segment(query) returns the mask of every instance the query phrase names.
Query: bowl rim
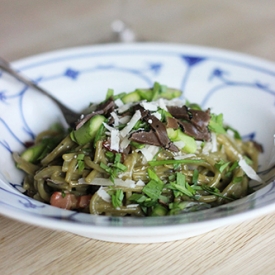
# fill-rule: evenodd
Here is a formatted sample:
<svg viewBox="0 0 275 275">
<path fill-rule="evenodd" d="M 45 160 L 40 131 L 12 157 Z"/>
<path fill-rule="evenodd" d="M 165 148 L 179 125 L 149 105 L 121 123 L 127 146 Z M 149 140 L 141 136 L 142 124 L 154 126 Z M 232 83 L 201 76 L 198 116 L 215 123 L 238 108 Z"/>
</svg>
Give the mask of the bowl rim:
<svg viewBox="0 0 275 275">
<path fill-rule="evenodd" d="M 33 68 L 39 64 L 52 63 L 59 61 L 69 56 L 71 59 L 84 57 L 84 53 L 90 53 L 92 54 L 102 52 L 103 54 L 109 51 L 119 51 L 123 52 L 128 51 L 128 54 L 137 50 L 142 51 L 145 49 L 151 52 L 158 50 L 162 50 L 178 52 L 185 51 L 185 52 L 194 53 L 202 52 L 209 56 L 215 56 L 224 58 L 237 60 L 238 64 L 249 63 L 257 64 L 254 67 L 262 67 L 267 72 L 275 77 L 275 64 L 267 60 L 242 53 L 221 49 L 202 46 L 171 43 L 155 43 L 141 42 L 143 43 L 123 44 L 111 44 L 88 46 L 75 47 L 71 48 L 56 50 L 31 56 L 12 62 L 14 66 L 23 72 Z M 218 223 L 227 224 L 232 222 L 232 218 L 235 221 L 242 221 L 263 215 L 275 210 L 275 203 L 264 205 L 258 208 L 246 210 L 246 211 L 225 216 L 186 223 L 158 224 L 145 226 L 144 224 L 138 225 L 125 225 L 119 226 L 117 222 L 111 223 L 106 226 L 105 223 L 93 224 L 80 223 L 70 220 L 65 220 L 65 215 L 63 220 L 50 217 L 47 218 L 37 215 L 34 220 L 34 214 L 23 211 L 26 215 L 20 215 L 8 207 L 1 206 L 0 213 L 7 217 L 39 226 L 63 230 L 64 226 L 71 225 L 71 230 L 78 231 L 92 230 L 97 232 L 104 231 L 108 232 L 115 230 L 117 235 L 118 233 L 125 234 L 128 232 L 139 230 L 139 234 L 148 234 L 152 227 L 161 227 L 170 232 L 180 230 L 183 226 L 186 228 L 192 228 L 198 225 L 202 225 L 206 223 L 210 225 Z M 207 210 L 201 211 L 215 212 L 233 205 L 234 203 L 228 203 L 226 207 L 220 206 Z M 145 221 L 149 219 L 159 220 L 163 220 L 164 217 L 142 217 L 137 219 Z M 121 217 L 115 219 L 120 221 L 122 220 L 126 221 L 136 219 L 132 217 Z M 242 199 L 238 200 L 237 204 L 243 201 L 250 199 L 255 193 Z M 106 221 L 106 216 L 96 216 L 95 218 L 97 221 L 101 219 Z M 188 213 L 188 216 L 197 215 L 197 213 Z M 48 221 L 55 221 L 53 224 Z M 275 184 L 274 181 L 269 184 Z M 165 218 L 168 220 L 174 218 Z"/>
</svg>

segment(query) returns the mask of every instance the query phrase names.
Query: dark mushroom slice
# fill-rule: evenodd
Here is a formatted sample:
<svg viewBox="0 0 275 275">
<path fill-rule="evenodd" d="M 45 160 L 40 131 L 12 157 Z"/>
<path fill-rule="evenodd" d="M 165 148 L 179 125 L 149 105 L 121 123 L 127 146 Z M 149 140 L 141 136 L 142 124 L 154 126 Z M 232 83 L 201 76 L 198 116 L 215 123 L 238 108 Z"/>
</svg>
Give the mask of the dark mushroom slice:
<svg viewBox="0 0 275 275">
<path fill-rule="evenodd" d="M 148 110 L 146 110 L 140 105 L 138 105 L 134 107 L 136 110 L 140 110 L 141 114 L 141 119 L 145 121 L 149 124 L 151 128 L 155 133 L 161 145 L 160 146 L 175 152 L 177 152 L 179 151 L 178 147 L 173 144 L 169 138 L 167 134 L 166 127 L 158 118 L 151 114 L 152 113 Z"/>
<path fill-rule="evenodd" d="M 82 118 L 76 122 L 76 130 L 83 126 L 86 122 L 94 116 L 99 114 L 100 115 L 106 115 L 110 113 L 114 110 L 115 106 L 115 104 L 113 98 L 109 98 L 108 100 L 98 105 L 97 108 L 93 112 L 86 115 Z"/>
<path fill-rule="evenodd" d="M 115 103 L 113 98 L 111 96 L 109 99 L 103 102 L 98 105 L 95 111 L 98 112 L 96 111 L 100 111 L 104 112 L 101 114 L 107 114 L 112 112 L 113 111 L 115 107 Z"/>
<path fill-rule="evenodd" d="M 196 127 L 200 130 L 204 130 L 205 127 L 207 127 L 211 117 L 210 116 L 210 109 L 206 110 L 206 111 L 190 109 L 186 106 L 179 107 L 177 106 L 167 106 L 167 108 L 169 112 L 174 118 L 186 120 L 190 122 Z"/>
<path fill-rule="evenodd" d="M 171 128 L 175 130 L 179 128 L 178 120 L 172 117 L 167 117 L 166 122 L 166 128 Z"/>
<path fill-rule="evenodd" d="M 143 131 L 135 132 L 131 135 L 130 140 L 136 142 L 143 144 L 153 145 L 157 146 L 162 147 L 162 145 L 159 140 L 156 134 L 156 133 L 151 130 L 148 132 Z"/>
<path fill-rule="evenodd" d="M 178 120 L 178 122 L 182 131 L 187 135 L 193 137 L 197 140 L 205 141 L 209 141 L 211 139 L 211 135 L 209 131 L 206 126 L 202 131 L 201 131 L 192 124 L 188 122 L 184 121 L 182 121 Z"/>
</svg>

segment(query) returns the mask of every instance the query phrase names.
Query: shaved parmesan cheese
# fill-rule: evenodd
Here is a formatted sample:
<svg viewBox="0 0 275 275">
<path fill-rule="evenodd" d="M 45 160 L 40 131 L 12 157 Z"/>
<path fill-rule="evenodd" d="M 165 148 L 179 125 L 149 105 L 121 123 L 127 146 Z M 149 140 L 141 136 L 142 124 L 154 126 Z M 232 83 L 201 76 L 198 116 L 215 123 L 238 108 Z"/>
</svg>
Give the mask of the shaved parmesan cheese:
<svg viewBox="0 0 275 275">
<path fill-rule="evenodd" d="M 120 146 L 121 150 L 126 149 L 129 144 L 130 144 L 130 140 L 126 137 L 124 138 L 123 138 L 120 144 Z"/>
<path fill-rule="evenodd" d="M 114 184 L 117 186 L 132 188 L 136 187 L 135 186 L 135 181 L 128 179 L 125 180 L 119 179 L 118 178 L 114 180 Z"/>
<path fill-rule="evenodd" d="M 166 107 L 167 106 L 176 106 L 180 107 L 184 105 L 185 103 L 183 100 L 179 99 L 174 99 L 170 100 L 165 100 Z"/>
<path fill-rule="evenodd" d="M 96 178 L 92 181 L 91 185 L 104 186 L 114 186 L 112 185 L 119 186 L 133 188 L 135 187 L 135 181 L 128 179 L 124 180 L 117 178 L 114 179 L 114 184 L 110 179 L 104 178 Z"/>
<path fill-rule="evenodd" d="M 216 134 L 212 132 L 211 135 L 212 147 L 211 152 L 217 152 L 217 138 Z"/>
<path fill-rule="evenodd" d="M 98 195 L 105 201 L 110 203 L 111 201 L 111 196 L 105 191 L 103 187 L 100 187 L 97 192 Z"/>
<path fill-rule="evenodd" d="M 133 102 L 132 104 L 131 102 L 126 104 L 121 105 L 118 109 L 118 113 L 122 113 L 128 110 L 129 108 L 133 106 Z"/>
<path fill-rule="evenodd" d="M 117 99 L 114 101 L 117 107 L 120 107 L 124 105 L 124 104 L 121 99 L 117 98 L 119 99 Z"/>
<path fill-rule="evenodd" d="M 141 114 L 139 110 L 137 110 L 131 119 L 127 124 L 120 132 L 120 133 L 122 137 L 126 137 L 126 135 L 128 135 L 132 129 L 139 120 L 141 118 Z"/>
<path fill-rule="evenodd" d="M 113 130 L 111 130 L 111 138 L 110 149 L 118 152 L 119 150 L 119 145 L 120 141 L 119 130 L 115 129 Z"/>
<path fill-rule="evenodd" d="M 144 101 L 139 104 L 146 110 L 153 111 L 157 111 L 158 108 L 157 105 L 151 102 L 148 102 Z"/>
<path fill-rule="evenodd" d="M 118 126 L 119 124 L 119 119 L 118 115 L 114 112 L 112 112 L 109 114 L 113 117 L 114 121 L 114 126 Z"/>
<path fill-rule="evenodd" d="M 185 143 L 182 141 L 174 141 L 176 142 L 172 142 L 181 150 L 183 147 L 184 149 Z"/>
<path fill-rule="evenodd" d="M 116 130 L 116 129 L 103 122 L 104 127 L 111 132 L 112 130 Z"/>
<path fill-rule="evenodd" d="M 205 143 L 202 150 L 202 154 L 207 155 L 209 154 L 212 149 L 212 142 L 205 142 Z"/>
<path fill-rule="evenodd" d="M 145 184 L 142 180 L 138 180 L 136 183 L 136 186 L 145 186 Z"/>
<path fill-rule="evenodd" d="M 119 118 L 119 122 L 123 124 L 125 124 L 129 122 L 131 118 L 131 116 L 123 116 Z"/>
<path fill-rule="evenodd" d="M 229 137 L 230 136 L 232 138 L 234 138 L 234 134 L 235 134 L 233 130 L 231 129 L 227 129 L 226 131 Z"/>
<path fill-rule="evenodd" d="M 168 111 L 168 110 L 165 103 L 163 98 L 160 98 L 158 101 L 158 106 L 162 109 L 166 111 Z"/>
<path fill-rule="evenodd" d="M 153 115 L 160 120 L 161 120 L 162 117 L 160 113 L 159 112 L 155 112 L 151 114 Z"/>
<path fill-rule="evenodd" d="M 246 163 L 245 159 L 242 158 L 239 162 L 239 166 L 242 168 L 245 173 L 249 178 L 259 182 L 263 183 L 263 180 L 260 178 L 252 167 Z"/>
<path fill-rule="evenodd" d="M 145 145 L 143 148 L 139 149 L 136 150 L 139 151 L 144 155 L 144 156 L 147 162 L 152 160 L 157 153 L 158 153 L 159 149 L 159 147 L 152 145 Z"/>
<path fill-rule="evenodd" d="M 118 152 L 119 150 L 119 145 L 120 141 L 119 130 L 110 126 L 107 124 L 103 122 L 104 127 L 110 131 L 111 135 L 111 140 L 110 149 Z"/>
</svg>

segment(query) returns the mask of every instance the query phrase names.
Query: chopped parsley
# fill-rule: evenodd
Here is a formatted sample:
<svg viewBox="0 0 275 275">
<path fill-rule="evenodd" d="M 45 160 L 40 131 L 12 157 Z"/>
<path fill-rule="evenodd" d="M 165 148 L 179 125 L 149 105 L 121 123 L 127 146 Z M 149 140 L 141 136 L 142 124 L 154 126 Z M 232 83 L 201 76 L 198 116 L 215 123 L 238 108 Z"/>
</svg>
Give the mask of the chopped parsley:
<svg viewBox="0 0 275 275">
<path fill-rule="evenodd" d="M 215 164 L 214 166 L 221 174 L 230 164 L 230 162 L 227 162 L 223 160 L 221 160 Z"/>
<path fill-rule="evenodd" d="M 211 187 L 207 185 L 201 185 L 202 190 L 203 190 L 209 193 L 210 194 L 214 195 L 218 197 L 220 197 L 224 199 L 232 201 L 233 199 L 226 196 L 224 196 L 220 193 L 219 189 L 215 188 L 216 187 Z"/>
<path fill-rule="evenodd" d="M 211 119 L 210 119 L 208 127 L 210 131 L 220 134 L 225 134 L 226 132 L 223 125 L 223 114 L 215 115 L 216 114 L 211 114 Z"/>
<path fill-rule="evenodd" d="M 243 177 L 234 177 L 233 179 L 233 183 L 239 183 L 243 181 Z"/>
<path fill-rule="evenodd" d="M 81 153 L 82 154 L 78 154 L 77 157 L 77 161 L 78 171 L 81 172 L 83 171 L 85 167 L 84 160 L 85 154 Z"/>
<path fill-rule="evenodd" d="M 228 179 L 229 178 L 231 177 L 234 170 L 239 166 L 238 161 L 237 161 L 233 162 L 233 163 L 229 169 L 226 173 L 225 175 Z"/>
<path fill-rule="evenodd" d="M 114 90 L 112 89 L 108 89 L 106 95 L 106 99 L 105 97 L 106 100 L 112 97 L 113 97 L 114 93 Z"/>
<path fill-rule="evenodd" d="M 183 174 L 178 172 L 177 174 L 176 172 L 176 181 L 172 182 L 171 182 L 165 187 L 172 189 L 170 190 L 174 190 L 175 197 L 179 197 L 178 196 L 183 194 L 189 197 L 193 197 L 195 195 L 196 191 L 196 190 L 191 187 L 186 180 L 185 175 Z"/>
<path fill-rule="evenodd" d="M 105 131 L 105 127 L 103 123 L 99 128 L 95 135 L 94 142 L 94 147 L 96 147 L 96 145 L 99 140 L 103 140 L 106 136 Z"/>
<path fill-rule="evenodd" d="M 166 207 L 160 204 L 157 204 L 152 207 L 152 211 L 151 216 L 165 216 L 167 214 L 168 210 Z"/>
<path fill-rule="evenodd" d="M 105 154 L 106 157 L 111 161 L 113 161 L 115 156 L 115 154 L 113 152 L 109 151 L 108 150 Z"/>
<path fill-rule="evenodd" d="M 131 201 L 133 201 L 140 204 L 146 201 L 147 199 L 147 197 L 146 196 L 142 194 L 134 193 L 134 195 L 133 193 L 129 199 Z"/>
<path fill-rule="evenodd" d="M 153 200 L 155 201 L 158 200 L 159 196 L 161 195 L 164 184 L 159 178 L 155 172 L 151 169 L 148 169 L 148 175 L 150 179 L 150 180 L 146 186 L 144 187 L 142 191 L 149 197 Z"/>
<path fill-rule="evenodd" d="M 196 168 L 193 172 L 192 183 L 195 185 L 197 185 L 198 182 L 199 172 Z"/>
<path fill-rule="evenodd" d="M 114 162 L 107 165 L 106 164 L 102 162 L 100 163 L 100 167 L 110 176 L 110 180 L 114 183 L 115 178 L 117 178 L 118 174 L 127 170 L 127 167 L 123 164 L 121 162 L 121 154 L 117 153 L 116 153 L 114 158 Z"/>
<path fill-rule="evenodd" d="M 240 139 L 242 139 L 241 136 L 238 131 L 230 126 L 226 125 L 228 126 L 225 126 L 225 129 L 226 131 L 231 130 L 233 132 L 235 140 L 236 139 L 242 140 Z"/>
<path fill-rule="evenodd" d="M 124 194 L 122 190 L 121 189 L 117 189 L 112 192 L 111 196 L 112 206 L 113 204 L 114 208 L 118 208 L 118 207 L 122 206 L 123 198 L 124 198 Z"/>
</svg>

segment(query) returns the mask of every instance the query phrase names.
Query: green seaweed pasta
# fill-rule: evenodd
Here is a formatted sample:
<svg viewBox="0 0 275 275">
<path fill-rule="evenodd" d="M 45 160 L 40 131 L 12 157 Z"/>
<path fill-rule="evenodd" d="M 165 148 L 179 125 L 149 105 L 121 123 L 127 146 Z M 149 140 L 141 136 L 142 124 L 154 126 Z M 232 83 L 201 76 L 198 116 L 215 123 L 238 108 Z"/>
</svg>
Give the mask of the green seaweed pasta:
<svg viewBox="0 0 275 275">
<path fill-rule="evenodd" d="M 202 110 L 198 105 L 179 100 L 182 92 L 156 83 L 149 89 L 137 89 L 133 92 L 114 95 L 114 90 L 108 89 L 105 101 L 98 104 L 91 104 L 88 111 L 76 122 L 74 129 L 65 130 L 56 126 L 38 135 L 31 146 L 20 154 L 13 154 L 17 167 L 26 173 L 23 184 L 26 195 L 57 207 L 98 215 L 131 216 L 163 216 L 201 210 L 231 202 L 245 196 L 250 192 L 249 179 L 261 182 L 260 178 L 256 173 L 261 146 L 253 141 L 243 141 L 237 131 L 223 123 L 223 114 L 212 114 L 210 109 Z"/>
</svg>

